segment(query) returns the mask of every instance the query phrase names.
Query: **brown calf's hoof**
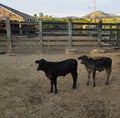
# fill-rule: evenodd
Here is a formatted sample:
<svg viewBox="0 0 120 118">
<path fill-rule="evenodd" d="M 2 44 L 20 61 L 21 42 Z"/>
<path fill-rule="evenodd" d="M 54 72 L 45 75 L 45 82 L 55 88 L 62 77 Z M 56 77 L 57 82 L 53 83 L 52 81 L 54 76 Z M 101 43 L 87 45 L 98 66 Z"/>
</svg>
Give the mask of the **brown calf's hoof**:
<svg viewBox="0 0 120 118">
<path fill-rule="evenodd" d="M 93 87 L 96 87 L 96 84 L 93 84 Z"/>
<path fill-rule="evenodd" d="M 106 82 L 105 85 L 108 85 L 108 82 Z"/>
<path fill-rule="evenodd" d="M 86 85 L 89 86 L 89 82 L 87 82 Z"/>
</svg>

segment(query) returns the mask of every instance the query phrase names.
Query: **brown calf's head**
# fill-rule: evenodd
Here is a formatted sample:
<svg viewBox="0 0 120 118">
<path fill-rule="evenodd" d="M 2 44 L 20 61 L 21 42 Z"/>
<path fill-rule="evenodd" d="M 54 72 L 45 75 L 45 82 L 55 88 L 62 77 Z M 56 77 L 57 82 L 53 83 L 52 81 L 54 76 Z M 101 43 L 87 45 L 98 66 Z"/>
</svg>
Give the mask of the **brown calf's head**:
<svg viewBox="0 0 120 118">
<path fill-rule="evenodd" d="M 77 59 L 80 60 L 81 60 L 81 64 L 83 64 L 87 61 L 88 57 L 89 56 L 84 55 L 82 56 L 81 56 Z"/>
</svg>

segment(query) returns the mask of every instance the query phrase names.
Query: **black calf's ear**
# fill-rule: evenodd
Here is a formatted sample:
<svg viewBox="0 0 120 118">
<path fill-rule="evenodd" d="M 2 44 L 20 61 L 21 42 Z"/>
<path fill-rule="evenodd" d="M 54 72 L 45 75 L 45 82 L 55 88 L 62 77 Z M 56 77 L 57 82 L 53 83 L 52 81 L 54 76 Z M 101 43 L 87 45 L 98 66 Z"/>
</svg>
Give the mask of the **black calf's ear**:
<svg viewBox="0 0 120 118">
<path fill-rule="evenodd" d="M 39 64 L 39 60 L 36 60 L 35 63 Z"/>
</svg>

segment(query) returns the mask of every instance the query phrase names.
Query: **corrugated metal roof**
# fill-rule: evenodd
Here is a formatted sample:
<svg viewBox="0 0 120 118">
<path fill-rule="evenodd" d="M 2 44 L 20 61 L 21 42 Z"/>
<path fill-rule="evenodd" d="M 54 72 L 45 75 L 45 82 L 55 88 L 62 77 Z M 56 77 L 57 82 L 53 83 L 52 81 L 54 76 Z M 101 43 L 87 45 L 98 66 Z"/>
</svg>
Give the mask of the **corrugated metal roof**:
<svg viewBox="0 0 120 118">
<path fill-rule="evenodd" d="M 24 18 L 22 19 L 25 19 L 27 21 L 35 20 L 33 19 L 35 18 L 25 13 L 19 11 L 15 9 L 9 7 L 0 3 L 0 7 L 1 6 L 16 14 L 22 17 Z"/>
</svg>

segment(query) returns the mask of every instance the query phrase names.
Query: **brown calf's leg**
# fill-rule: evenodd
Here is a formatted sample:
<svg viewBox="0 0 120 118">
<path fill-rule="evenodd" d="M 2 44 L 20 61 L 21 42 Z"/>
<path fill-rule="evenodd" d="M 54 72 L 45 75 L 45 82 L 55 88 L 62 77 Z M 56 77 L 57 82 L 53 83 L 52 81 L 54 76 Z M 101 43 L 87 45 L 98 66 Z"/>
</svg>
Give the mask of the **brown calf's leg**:
<svg viewBox="0 0 120 118">
<path fill-rule="evenodd" d="M 88 77 L 87 86 L 89 86 L 90 76 L 91 78 L 91 72 L 88 72 Z"/>
<path fill-rule="evenodd" d="M 108 85 L 111 72 L 111 70 L 106 70 L 107 75 L 107 79 L 106 80 L 105 85 Z"/>
<path fill-rule="evenodd" d="M 94 71 L 93 74 L 93 87 L 97 86 L 96 85 L 95 81 L 96 75 L 96 71 Z"/>
</svg>

